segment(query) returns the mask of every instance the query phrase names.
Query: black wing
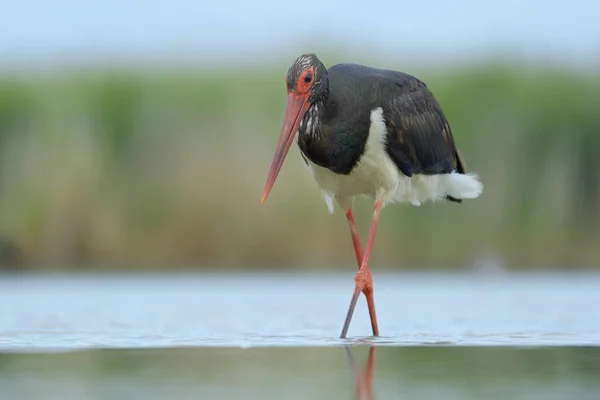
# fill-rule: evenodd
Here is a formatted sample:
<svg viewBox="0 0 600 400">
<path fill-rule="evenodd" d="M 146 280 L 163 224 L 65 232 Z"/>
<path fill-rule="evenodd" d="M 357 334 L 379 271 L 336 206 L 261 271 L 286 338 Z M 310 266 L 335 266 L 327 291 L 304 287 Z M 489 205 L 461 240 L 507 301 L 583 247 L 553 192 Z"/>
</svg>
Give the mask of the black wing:
<svg viewBox="0 0 600 400">
<path fill-rule="evenodd" d="M 439 104 L 423 82 L 413 77 L 403 74 L 398 74 L 394 80 L 395 85 L 394 90 L 390 91 L 387 103 L 383 106 L 384 117 L 388 132 L 387 137 L 387 150 L 389 155 L 403 173 L 409 177 L 415 174 L 442 174 L 454 172 L 465 173 L 464 166 L 455 146 L 450 126 L 443 113 Z"/>
</svg>

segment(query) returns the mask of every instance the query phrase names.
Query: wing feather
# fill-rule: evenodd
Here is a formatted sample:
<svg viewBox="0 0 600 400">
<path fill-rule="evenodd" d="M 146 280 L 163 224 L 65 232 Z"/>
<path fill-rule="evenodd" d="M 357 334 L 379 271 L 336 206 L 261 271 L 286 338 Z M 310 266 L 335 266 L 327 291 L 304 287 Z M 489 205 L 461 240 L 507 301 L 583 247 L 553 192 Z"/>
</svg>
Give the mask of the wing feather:
<svg viewBox="0 0 600 400">
<path fill-rule="evenodd" d="M 422 82 L 415 78 L 409 80 L 405 79 L 396 83 L 396 89 L 384 110 L 384 117 L 387 127 L 387 152 L 403 173 L 408 176 L 415 174 L 441 174 L 454 172 L 465 173 L 464 169 L 456 148 L 448 121 L 444 115 L 439 104 L 432 94 Z"/>
</svg>

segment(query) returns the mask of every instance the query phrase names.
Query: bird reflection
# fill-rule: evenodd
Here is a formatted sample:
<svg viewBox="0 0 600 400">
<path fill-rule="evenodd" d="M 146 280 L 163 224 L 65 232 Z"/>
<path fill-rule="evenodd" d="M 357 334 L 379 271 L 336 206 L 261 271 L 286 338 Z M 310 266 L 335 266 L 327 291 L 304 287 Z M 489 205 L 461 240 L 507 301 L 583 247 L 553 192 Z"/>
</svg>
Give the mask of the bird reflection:
<svg viewBox="0 0 600 400">
<path fill-rule="evenodd" d="M 373 375 L 376 346 L 370 346 L 369 351 L 368 358 L 364 366 L 362 371 L 359 371 L 349 346 L 345 346 L 345 350 L 347 355 L 350 367 L 354 375 L 355 383 L 355 400 L 373 400 Z"/>
</svg>

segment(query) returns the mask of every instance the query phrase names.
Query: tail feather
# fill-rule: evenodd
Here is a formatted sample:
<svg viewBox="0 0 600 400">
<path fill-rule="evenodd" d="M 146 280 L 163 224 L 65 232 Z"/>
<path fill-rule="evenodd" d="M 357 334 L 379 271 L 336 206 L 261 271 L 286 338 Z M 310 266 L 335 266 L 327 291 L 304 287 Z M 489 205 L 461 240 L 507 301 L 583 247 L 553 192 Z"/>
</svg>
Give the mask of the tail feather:
<svg viewBox="0 0 600 400">
<path fill-rule="evenodd" d="M 476 174 L 463 174 L 455 172 L 444 176 L 446 182 L 444 188 L 446 195 L 446 199 L 452 201 L 459 203 L 464 199 L 471 199 L 479 197 L 483 190 L 483 186 Z"/>
<path fill-rule="evenodd" d="M 483 190 L 483 186 L 475 174 L 467 174 L 466 164 L 460 151 L 457 147 L 455 155 L 457 161 L 456 172 L 450 174 L 449 177 L 448 192 L 447 190 L 446 200 L 458 203 L 462 203 L 463 198 L 475 198 L 479 196 Z"/>
</svg>

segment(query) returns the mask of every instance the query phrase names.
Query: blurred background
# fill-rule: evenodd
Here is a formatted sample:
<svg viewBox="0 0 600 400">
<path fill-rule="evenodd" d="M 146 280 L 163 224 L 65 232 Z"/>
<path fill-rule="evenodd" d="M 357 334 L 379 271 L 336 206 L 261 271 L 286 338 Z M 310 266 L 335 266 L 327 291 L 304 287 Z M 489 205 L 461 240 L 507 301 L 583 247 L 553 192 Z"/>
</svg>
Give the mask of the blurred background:
<svg viewBox="0 0 600 400">
<path fill-rule="evenodd" d="M 429 3 L 382 1 L 359 7 L 343 1 L 221 1 L 212 3 L 184 0 L 54 2 L 25 1 L 4 3 L 0 25 L 0 264 L 4 269 L 75 270 L 107 269 L 132 270 L 203 268 L 356 268 L 346 220 L 339 209 L 331 216 L 294 146 L 267 203 L 259 203 L 285 108 L 284 74 L 292 60 L 302 53 L 315 52 L 327 66 L 345 61 L 404 71 L 425 80 L 442 105 L 469 170 L 479 173 L 484 183 L 484 194 L 478 200 L 413 207 L 398 205 L 384 209 L 372 262 L 379 269 L 504 267 L 511 268 L 592 268 L 600 266 L 600 7 L 597 2 L 544 0 L 489 2 L 436 0 Z M 364 236 L 371 217 L 372 200 L 358 200 L 356 216 Z"/>
</svg>

